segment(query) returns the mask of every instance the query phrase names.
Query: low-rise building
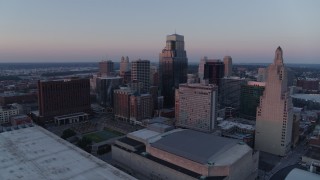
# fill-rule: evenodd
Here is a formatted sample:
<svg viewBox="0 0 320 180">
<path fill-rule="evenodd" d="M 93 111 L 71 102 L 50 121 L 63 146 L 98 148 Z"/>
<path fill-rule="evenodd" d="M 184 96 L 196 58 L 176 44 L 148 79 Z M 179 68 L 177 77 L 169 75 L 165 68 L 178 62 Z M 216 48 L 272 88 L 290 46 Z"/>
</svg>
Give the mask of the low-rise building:
<svg viewBox="0 0 320 180">
<path fill-rule="evenodd" d="M 16 115 L 20 114 L 19 113 L 19 109 L 13 106 L 9 105 L 7 106 L 0 106 L 0 124 L 9 123 L 10 121 L 10 117 Z"/>
<path fill-rule="evenodd" d="M 248 146 L 244 143 L 237 140 L 225 138 L 187 129 L 176 129 L 168 131 L 159 131 L 160 126 L 156 129 L 144 129 L 130 133 L 125 137 L 116 141 L 112 148 L 112 158 L 118 165 L 130 171 L 134 175 L 138 174 L 142 175 L 147 179 L 207 179 L 236 180 L 252 180 L 257 177 L 259 153 Z"/>
</svg>

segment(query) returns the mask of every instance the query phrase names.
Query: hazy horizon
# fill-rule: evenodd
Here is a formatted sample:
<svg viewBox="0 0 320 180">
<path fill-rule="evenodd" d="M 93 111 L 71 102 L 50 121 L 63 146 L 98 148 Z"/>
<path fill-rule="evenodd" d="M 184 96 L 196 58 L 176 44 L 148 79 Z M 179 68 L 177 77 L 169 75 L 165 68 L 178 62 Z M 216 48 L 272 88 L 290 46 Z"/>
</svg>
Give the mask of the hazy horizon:
<svg viewBox="0 0 320 180">
<path fill-rule="evenodd" d="M 146 59 L 157 63 L 159 54 L 165 45 L 166 35 L 176 33 L 185 36 L 185 45 L 189 62 L 197 62 L 203 57 L 222 59 L 226 55 L 232 56 L 234 63 L 272 63 L 275 49 L 280 45 L 284 52 L 284 63 L 305 63 L 309 64 L 318 63 L 320 59 L 320 26 L 318 22 L 320 2 L 314 0 L 300 1 L 296 0 L 272 1 L 208 1 L 150 1 L 145 0 L 135 1 L 124 0 L 96 1 L 72 0 L 68 1 L 16 0 L 0 1 L 0 63 L 25 62 L 98 62 L 104 59 L 108 59 L 118 62 L 122 56 L 129 56 L 130 60 L 140 59 Z"/>
</svg>

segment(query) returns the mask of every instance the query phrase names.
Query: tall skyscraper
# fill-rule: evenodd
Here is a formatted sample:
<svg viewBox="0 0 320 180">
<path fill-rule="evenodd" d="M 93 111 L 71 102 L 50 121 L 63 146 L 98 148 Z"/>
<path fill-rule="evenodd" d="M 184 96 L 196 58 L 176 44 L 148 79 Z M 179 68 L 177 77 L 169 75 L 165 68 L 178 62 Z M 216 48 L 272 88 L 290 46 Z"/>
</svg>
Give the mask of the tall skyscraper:
<svg viewBox="0 0 320 180">
<path fill-rule="evenodd" d="M 120 75 L 122 78 L 125 74 L 125 73 L 130 71 L 130 64 L 128 56 L 126 57 L 122 56 L 120 64 Z"/>
<path fill-rule="evenodd" d="M 104 107 L 110 108 L 114 106 L 113 101 L 114 96 L 113 94 L 115 89 L 119 89 L 122 84 L 123 84 L 123 80 L 122 78 L 118 76 L 119 77 L 98 77 L 96 81 L 96 94 L 97 100 L 100 105 Z"/>
<path fill-rule="evenodd" d="M 175 88 L 178 88 L 180 83 L 187 83 L 187 75 L 188 61 L 187 56 L 184 45 L 184 36 L 176 34 L 172 34 L 167 36 L 166 42 L 166 46 L 160 54 L 159 59 L 159 74 L 160 86 L 161 93 L 164 97 L 164 107 L 174 107 L 174 100 Z"/>
<path fill-rule="evenodd" d="M 217 59 L 209 59 L 206 57 L 205 57 L 200 60 L 200 62 L 198 71 L 199 79 L 200 77 L 200 82 L 207 81 L 211 84 L 215 84 L 219 86 L 220 82 L 220 81 L 224 76 L 224 64 L 221 60 Z"/>
<path fill-rule="evenodd" d="M 114 68 L 114 63 L 110 60 L 106 60 L 108 61 L 103 61 L 99 62 L 99 72 L 100 76 L 109 76 L 113 74 Z"/>
<path fill-rule="evenodd" d="M 256 130 L 255 139 L 255 148 L 258 150 L 281 156 L 285 156 L 289 150 L 291 146 L 292 129 L 293 119 L 293 109 L 292 100 L 290 96 L 289 91 L 287 84 L 287 70 L 283 63 L 283 54 L 282 50 L 279 46 L 275 52 L 275 56 L 273 64 L 269 65 L 267 70 L 268 74 L 265 90 L 263 94 L 260 99 L 260 104 L 257 108 Z"/>
<path fill-rule="evenodd" d="M 224 75 L 225 77 L 229 77 L 232 76 L 232 60 L 231 56 L 226 56 L 223 58 L 224 64 L 224 69 L 225 67 L 224 71 Z"/>
<path fill-rule="evenodd" d="M 262 96 L 265 88 L 265 82 L 261 82 L 249 81 L 245 84 L 241 85 L 240 107 L 240 109 L 239 116 L 243 118 L 251 120 L 255 120 L 256 118 L 256 116 L 257 108 L 260 103 L 260 96 Z"/>
<path fill-rule="evenodd" d="M 141 93 L 145 93 L 149 92 L 150 84 L 150 61 L 148 60 L 143 60 L 139 59 L 139 60 L 132 61 L 131 74 L 131 81 L 137 81 L 142 83 Z"/>
<path fill-rule="evenodd" d="M 179 89 L 176 89 L 175 110 L 176 126 L 183 127 L 200 131 L 206 132 L 210 132 L 214 130 L 216 121 L 217 97 L 217 86 L 212 85 L 192 84 L 180 84 Z"/>
</svg>

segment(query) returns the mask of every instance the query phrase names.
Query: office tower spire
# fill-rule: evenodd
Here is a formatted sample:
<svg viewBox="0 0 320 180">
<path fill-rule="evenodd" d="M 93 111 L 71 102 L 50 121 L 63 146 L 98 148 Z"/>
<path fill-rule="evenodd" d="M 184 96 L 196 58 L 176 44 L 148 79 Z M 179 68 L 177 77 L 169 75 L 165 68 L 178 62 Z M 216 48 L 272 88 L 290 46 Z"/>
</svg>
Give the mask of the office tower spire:
<svg viewBox="0 0 320 180">
<path fill-rule="evenodd" d="M 174 107 L 174 98 L 175 88 L 178 88 L 180 83 L 187 83 L 187 73 L 188 61 L 184 45 L 184 36 L 176 34 L 168 35 L 166 41 L 166 46 L 160 54 L 159 59 L 159 77 L 161 85 L 161 92 L 164 97 L 164 107 Z"/>
<path fill-rule="evenodd" d="M 276 49 L 275 53 L 274 64 L 281 65 L 279 64 L 283 64 L 283 52 L 280 46 Z"/>
<path fill-rule="evenodd" d="M 268 74 L 266 83 L 266 87 L 264 93 L 260 98 L 260 104 L 257 108 L 256 130 L 255 141 L 255 148 L 259 150 L 277 155 L 283 156 L 287 153 L 290 148 L 291 144 L 292 128 L 293 119 L 292 106 L 292 100 L 289 94 L 288 85 L 287 87 L 288 77 L 287 69 L 283 63 L 282 50 L 279 46 L 275 53 L 274 63 L 270 65 L 267 70 Z"/>
</svg>

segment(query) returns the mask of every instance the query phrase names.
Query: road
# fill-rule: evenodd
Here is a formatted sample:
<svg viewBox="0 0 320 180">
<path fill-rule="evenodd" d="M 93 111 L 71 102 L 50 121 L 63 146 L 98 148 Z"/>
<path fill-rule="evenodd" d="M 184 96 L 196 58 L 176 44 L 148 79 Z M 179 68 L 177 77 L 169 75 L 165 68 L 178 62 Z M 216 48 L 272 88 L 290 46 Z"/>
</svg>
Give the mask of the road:
<svg viewBox="0 0 320 180">
<path fill-rule="evenodd" d="M 295 165 L 296 164 L 300 161 L 300 157 L 305 154 L 307 150 L 306 147 L 306 138 L 305 140 L 301 142 L 291 151 L 285 157 L 281 158 L 280 162 L 269 172 L 265 173 L 264 178 L 266 180 L 270 180 L 272 176 L 280 170 L 289 166 Z"/>
</svg>

